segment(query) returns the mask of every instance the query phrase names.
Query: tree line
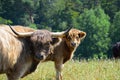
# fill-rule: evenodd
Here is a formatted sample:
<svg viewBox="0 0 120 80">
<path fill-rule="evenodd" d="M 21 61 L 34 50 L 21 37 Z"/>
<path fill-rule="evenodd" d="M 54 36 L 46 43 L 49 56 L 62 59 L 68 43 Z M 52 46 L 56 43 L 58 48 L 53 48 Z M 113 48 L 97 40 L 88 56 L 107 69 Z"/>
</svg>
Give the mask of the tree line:
<svg viewBox="0 0 120 80">
<path fill-rule="evenodd" d="M 78 48 L 75 54 L 75 57 L 78 58 L 105 58 L 112 57 L 112 53 L 111 51 L 112 45 L 120 40 L 120 35 L 119 37 L 120 31 L 120 0 L 114 0 L 108 1 L 110 0 L 0 0 L 0 24 L 4 24 L 19 25 L 28 26 L 32 28 L 38 29 L 42 29 L 42 28 L 54 31 L 60 31 L 64 30 L 69 27 L 72 26 L 75 28 L 85 31 L 87 34 L 86 38 L 82 42 Z"/>
</svg>

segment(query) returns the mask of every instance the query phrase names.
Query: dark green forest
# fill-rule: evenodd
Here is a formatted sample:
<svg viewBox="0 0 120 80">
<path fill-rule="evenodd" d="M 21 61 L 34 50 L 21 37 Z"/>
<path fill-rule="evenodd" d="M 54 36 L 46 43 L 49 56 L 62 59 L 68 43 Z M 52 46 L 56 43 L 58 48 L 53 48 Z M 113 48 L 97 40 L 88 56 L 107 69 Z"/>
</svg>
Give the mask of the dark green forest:
<svg viewBox="0 0 120 80">
<path fill-rule="evenodd" d="M 75 28 L 85 31 L 87 34 L 86 38 L 84 39 L 80 45 L 75 53 L 75 58 L 81 59 L 82 58 L 87 58 L 85 59 L 92 58 L 111 58 L 112 56 L 112 50 L 111 52 L 112 45 L 120 40 L 120 0 L 0 0 L 0 24 L 4 24 L 19 25 L 28 26 L 32 28 L 39 29 L 43 29 L 41 28 L 47 29 L 51 31 L 60 31 L 64 30 L 69 27 L 72 26 Z"/>
</svg>

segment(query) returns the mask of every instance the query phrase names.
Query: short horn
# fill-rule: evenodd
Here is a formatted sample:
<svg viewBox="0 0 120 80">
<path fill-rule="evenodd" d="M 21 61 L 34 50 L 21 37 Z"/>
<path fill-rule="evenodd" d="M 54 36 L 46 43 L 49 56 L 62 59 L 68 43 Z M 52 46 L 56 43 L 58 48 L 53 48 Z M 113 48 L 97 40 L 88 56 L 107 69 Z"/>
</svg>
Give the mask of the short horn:
<svg viewBox="0 0 120 80">
<path fill-rule="evenodd" d="M 62 37 L 68 34 L 68 33 L 72 28 L 73 27 L 69 27 L 67 30 L 60 32 L 51 32 L 52 37 Z"/>
<path fill-rule="evenodd" d="M 18 32 L 9 25 L 10 29 L 19 37 L 27 37 L 31 36 L 33 32 L 26 32 L 24 33 Z"/>
</svg>

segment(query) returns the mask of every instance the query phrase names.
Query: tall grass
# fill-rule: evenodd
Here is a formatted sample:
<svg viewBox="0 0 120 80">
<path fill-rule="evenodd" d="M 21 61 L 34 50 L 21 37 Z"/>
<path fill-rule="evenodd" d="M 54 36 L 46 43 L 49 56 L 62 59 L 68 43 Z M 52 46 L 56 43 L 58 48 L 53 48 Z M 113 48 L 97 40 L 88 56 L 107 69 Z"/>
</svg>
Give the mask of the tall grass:
<svg viewBox="0 0 120 80">
<path fill-rule="evenodd" d="M 84 60 L 80 61 L 70 61 L 66 63 L 63 69 L 63 80 L 120 80 L 120 60 L 93 60 L 85 61 L 87 60 Z M 23 80 L 55 80 L 55 71 L 53 62 L 45 62 L 47 63 L 43 63 L 39 64 L 39 65 L 36 71 L 33 73 L 29 75 L 22 79 Z M 0 78 L 0 80 L 5 80 L 6 78 L 6 76 L 5 75 L 1 75 Z"/>
</svg>

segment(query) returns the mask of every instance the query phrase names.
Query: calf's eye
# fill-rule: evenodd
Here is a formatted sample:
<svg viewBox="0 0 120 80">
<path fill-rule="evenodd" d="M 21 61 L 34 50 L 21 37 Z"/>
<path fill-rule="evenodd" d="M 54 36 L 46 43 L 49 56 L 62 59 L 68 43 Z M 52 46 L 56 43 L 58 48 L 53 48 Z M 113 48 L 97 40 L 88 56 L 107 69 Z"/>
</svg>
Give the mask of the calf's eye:
<svg viewBox="0 0 120 80">
<path fill-rule="evenodd" d="M 80 37 L 77 36 L 76 38 L 78 41 Z"/>
<path fill-rule="evenodd" d="M 71 37 L 69 36 L 66 38 L 69 40 L 71 40 Z"/>
</svg>

